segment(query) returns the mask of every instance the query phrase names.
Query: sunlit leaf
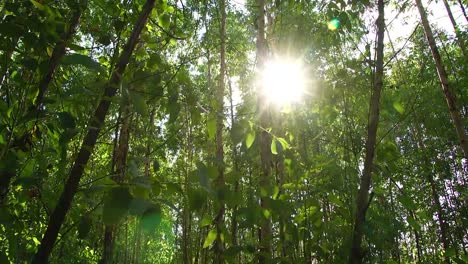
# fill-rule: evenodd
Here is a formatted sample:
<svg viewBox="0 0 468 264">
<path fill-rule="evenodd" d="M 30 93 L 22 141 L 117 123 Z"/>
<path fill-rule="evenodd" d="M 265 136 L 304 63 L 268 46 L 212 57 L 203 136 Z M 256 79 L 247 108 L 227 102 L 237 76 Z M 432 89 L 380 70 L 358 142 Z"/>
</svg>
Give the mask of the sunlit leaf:
<svg viewBox="0 0 468 264">
<path fill-rule="evenodd" d="M 277 155 L 278 153 L 277 148 L 276 141 L 274 138 L 271 143 L 271 150 L 272 154 Z"/>
<path fill-rule="evenodd" d="M 209 117 L 207 121 L 207 126 L 208 134 L 210 139 L 214 139 L 216 134 L 216 119 L 213 117 Z"/>
<path fill-rule="evenodd" d="M 246 147 L 249 148 L 251 147 L 255 139 L 255 132 L 251 131 L 253 132 L 251 132 L 247 134 L 245 144 L 246 142 Z"/>
<path fill-rule="evenodd" d="M 206 238 L 205 239 L 203 246 L 203 248 L 206 248 L 212 245 L 212 244 L 216 239 L 217 235 L 217 231 L 215 229 L 211 229 L 213 230 L 210 230 Z"/>
<path fill-rule="evenodd" d="M 393 103 L 393 106 L 398 113 L 402 114 L 404 113 L 404 109 L 403 105 L 399 102 L 397 101 Z"/>
</svg>

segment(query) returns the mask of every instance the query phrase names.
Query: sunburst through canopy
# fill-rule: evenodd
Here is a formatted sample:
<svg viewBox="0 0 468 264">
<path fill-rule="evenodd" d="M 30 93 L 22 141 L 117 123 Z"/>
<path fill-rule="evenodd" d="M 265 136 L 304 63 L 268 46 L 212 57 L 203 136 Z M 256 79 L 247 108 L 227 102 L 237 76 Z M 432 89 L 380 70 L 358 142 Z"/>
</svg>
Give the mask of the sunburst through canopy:
<svg viewBox="0 0 468 264">
<path fill-rule="evenodd" d="M 304 94 L 305 82 L 305 76 L 303 64 L 296 61 L 278 60 L 274 60 L 266 63 L 261 74 L 261 92 L 270 102 L 281 105 L 288 104 L 299 101 Z"/>
</svg>

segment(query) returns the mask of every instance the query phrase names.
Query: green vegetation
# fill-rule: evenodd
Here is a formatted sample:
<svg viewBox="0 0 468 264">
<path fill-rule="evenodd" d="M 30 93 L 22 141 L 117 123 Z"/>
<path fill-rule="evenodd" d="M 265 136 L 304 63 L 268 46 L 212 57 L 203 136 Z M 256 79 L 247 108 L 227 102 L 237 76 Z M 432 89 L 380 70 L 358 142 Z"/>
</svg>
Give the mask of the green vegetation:
<svg viewBox="0 0 468 264">
<path fill-rule="evenodd" d="M 209 0 L 6 0 L 0 2 L 0 263 L 389 263 L 468 263 L 468 68 L 466 0 L 443 0 L 439 5 L 452 24 L 444 25 L 431 20 L 429 1 L 413 0 L 365 1 Z M 417 22 L 402 28 L 394 27 L 405 15 Z"/>
</svg>

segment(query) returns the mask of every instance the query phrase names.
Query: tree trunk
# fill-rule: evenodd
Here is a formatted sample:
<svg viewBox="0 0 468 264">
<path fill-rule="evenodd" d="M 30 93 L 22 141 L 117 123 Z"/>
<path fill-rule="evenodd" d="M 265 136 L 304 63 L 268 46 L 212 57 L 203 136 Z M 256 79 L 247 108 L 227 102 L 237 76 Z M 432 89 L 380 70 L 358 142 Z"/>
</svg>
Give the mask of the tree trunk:
<svg viewBox="0 0 468 264">
<path fill-rule="evenodd" d="M 128 102 L 125 102 L 122 108 L 124 108 L 122 112 L 121 124 L 118 143 L 117 149 L 115 153 L 113 164 L 114 177 L 112 177 L 115 182 L 119 184 L 123 184 L 125 178 L 127 165 L 127 158 L 128 154 L 129 146 L 128 147 L 130 132 L 130 107 Z M 109 264 L 113 263 L 113 251 L 115 235 L 114 234 L 117 230 L 117 226 L 110 226 L 106 225 L 105 229 L 104 240 L 104 247 L 103 256 L 101 264 Z"/>
<path fill-rule="evenodd" d="M 465 48 L 465 44 L 463 39 L 461 35 L 460 36 L 460 31 L 454 18 L 449 4 L 447 0 L 443 0 L 447 13 L 454 29 L 456 35 L 456 39 L 459 46 L 461 50 L 465 60 L 466 61 L 468 62 L 468 54 Z"/>
<path fill-rule="evenodd" d="M 231 231 L 232 241 L 231 241 L 233 246 L 237 246 L 238 244 L 238 238 L 237 240 L 238 235 L 238 231 L 237 212 L 238 206 L 236 205 L 233 209 L 232 217 L 231 222 Z M 231 83 L 228 79 L 229 88 L 230 100 L 230 111 L 231 127 L 234 127 L 235 120 L 234 116 L 233 93 Z M 232 144 L 232 153 L 233 165 L 234 171 L 238 172 L 239 170 L 237 149 L 235 144 Z M 237 193 L 239 192 L 239 180 L 234 181 L 234 192 Z M 237 259 L 240 264 L 240 252 L 239 254 L 239 258 Z"/>
<path fill-rule="evenodd" d="M 440 230 L 440 240 L 445 251 L 449 250 L 449 243 L 448 236 L 447 227 L 446 223 L 444 219 L 445 218 L 440 201 L 439 196 L 433 174 L 433 170 L 429 170 L 431 171 L 423 172 L 427 175 L 426 177 L 430 185 L 431 189 L 432 200 L 436 210 L 437 218 Z M 423 150 L 427 149 L 423 141 L 422 134 L 418 126 L 413 127 L 413 133 L 415 136 L 416 142 L 418 149 Z M 424 160 L 423 168 L 431 168 L 431 162 L 423 152 L 423 162 Z M 450 264 L 450 259 L 445 255 L 445 262 Z M 413 215 L 414 218 L 414 212 Z"/>
<path fill-rule="evenodd" d="M 216 159 L 218 171 L 217 185 L 218 191 L 223 189 L 225 184 L 224 173 L 224 154 L 222 132 L 223 134 L 224 108 L 225 78 L 226 67 L 225 64 L 225 35 L 226 13 L 225 0 L 220 0 L 219 5 L 221 15 L 220 28 L 220 69 L 219 82 L 216 97 L 217 104 L 215 109 L 216 113 Z M 223 200 L 219 200 L 219 209 L 215 219 L 215 223 L 217 234 L 215 242 L 215 256 L 214 263 L 224 263 L 224 259 L 223 255 L 224 249 L 224 244 L 221 237 L 223 231 L 225 206 Z"/>
<path fill-rule="evenodd" d="M 260 189 L 269 190 L 271 186 L 272 155 L 270 147 L 271 145 L 271 135 L 265 130 L 270 126 L 269 108 L 270 108 L 266 99 L 262 92 L 263 88 L 260 84 L 259 90 L 257 92 L 258 96 L 257 103 L 257 109 L 259 112 L 260 129 L 259 134 L 259 139 L 261 163 L 262 171 L 259 183 Z M 260 73 L 263 70 L 267 54 L 267 48 L 265 36 L 265 0 L 257 0 L 258 13 L 257 16 L 257 25 L 258 29 L 256 45 L 257 51 L 257 69 Z M 259 263 L 269 263 L 272 255 L 272 236 L 271 217 L 262 220 L 259 232 Z M 263 210 L 268 210 L 269 206 L 269 194 L 260 196 L 260 205 Z"/>
<path fill-rule="evenodd" d="M 63 36 L 61 42 L 57 43 L 52 53 L 51 57 L 49 61 L 49 65 L 48 70 L 46 74 L 41 80 L 39 84 L 39 90 L 38 94 L 34 103 L 34 107 L 31 111 L 36 111 L 40 108 L 44 98 L 46 92 L 47 92 L 49 85 L 52 80 L 57 68 L 61 58 L 64 56 L 67 43 L 72 38 L 79 23 L 80 18 L 82 13 L 80 8 L 74 12 L 72 19 L 70 23 L 69 29 Z"/>
<path fill-rule="evenodd" d="M 458 0 L 458 3 L 466 20 L 468 23 L 468 16 L 466 12 L 465 8 L 461 0 Z"/>
<path fill-rule="evenodd" d="M 379 119 L 381 90 L 383 86 L 383 76 L 384 36 L 385 25 L 384 10 L 384 0 L 378 0 L 378 17 L 376 22 L 377 26 L 376 69 L 374 78 L 373 89 L 371 97 L 368 130 L 368 134 L 366 144 L 366 151 L 364 163 L 364 168 L 356 201 L 356 213 L 352 238 L 351 255 L 350 253 L 349 263 L 362 263 L 363 255 L 361 247 L 366 212 L 370 203 L 369 198 L 369 191 L 371 180 L 376 143 L 377 131 Z"/>
<path fill-rule="evenodd" d="M 457 106 L 456 99 L 449 86 L 449 82 L 448 75 L 446 71 L 439 52 L 431 29 L 423 6 L 420 0 L 416 0 L 416 4 L 418 8 L 421 18 L 424 29 L 432 54 L 433 58 L 435 62 L 439 78 L 442 88 L 456 131 L 458 137 L 460 142 L 460 146 L 463 152 L 465 158 L 468 158 L 468 141 L 464 129 L 462 118 Z"/>
<path fill-rule="evenodd" d="M 47 263 L 50 254 L 66 215 L 71 205 L 74 196 L 77 191 L 81 177 L 95 147 L 98 135 L 102 127 L 110 105 L 112 97 L 116 94 L 123 74 L 128 64 L 133 51 L 137 43 L 142 30 L 143 30 L 154 6 L 156 0 L 147 0 L 131 34 L 129 39 L 106 87 L 102 98 L 94 114 L 89 121 L 88 131 L 84 139 L 80 150 L 71 169 L 68 179 L 56 207 L 50 217 L 47 229 L 42 240 L 39 248 L 33 259 L 33 263 Z"/>
</svg>

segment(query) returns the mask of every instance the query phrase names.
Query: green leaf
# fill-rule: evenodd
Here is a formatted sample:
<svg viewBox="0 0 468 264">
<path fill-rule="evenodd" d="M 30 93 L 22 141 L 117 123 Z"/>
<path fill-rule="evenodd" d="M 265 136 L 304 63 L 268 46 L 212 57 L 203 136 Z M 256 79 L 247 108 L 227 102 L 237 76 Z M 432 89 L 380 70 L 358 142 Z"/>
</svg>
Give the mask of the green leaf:
<svg viewBox="0 0 468 264">
<path fill-rule="evenodd" d="M 289 143 L 283 138 L 277 137 L 279 138 L 276 138 L 279 143 L 281 144 L 282 148 L 283 149 L 285 150 L 289 148 Z"/>
<path fill-rule="evenodd" d="M 145 211 L 145 212 L 142 216 L 140 224 L 143 230 L 147 232 L 149 232 L 153 231 L 158 227 L 161 222 L 162 216 L 162 212 L 160 206 L 156 204 L 153 204 L 149 209 Z"/>
<path fill-rule="evenodd" d="M 85 239 L 86 237 L 89 233 L 91 229 L 92 225 L 92 221 L 90 217 L 88 216 L 83 216 L 80 220 L 78 227 L 78 238 L 81 239 Z"/>
<path fill-rule="evenodd" d="M 105 71 L 104 67 L 99 63 L 95 61 L 91 58 L 85 55 L 78 54 L 74 53 L 76 54 L 71 54 L 64 56 L 62 60 L 62 64 L 67 65 L 81 65 L 89 69 L 104 73 Z"/>
<path fill-rule="evenodd" d="M 404 108 L 401 103 L 396 101 L 396 102 L 393 103 L 393 106 L 398 113 L 403 114 L 404 112 Z"/>
<path fill-rule="evenodd" d="M 255 139 L 255 132 L 253 131 L 249 133 L 248 132 L 246 139 L 246 143 L 245 141 L 247 149 L 249 149 L 252 145 Z"/>
<path fill-rule="evenodd" d="M 41 10 L 44 10 L 45 6 L 40 3 L 34 0 L 30 0 L 33 5 L 37 8 Z"/>
<path fill-rule="evenodd" d="M 163 14 L 159 16 L 159 24 L 162 28 L 167 29 L 169 28 L 170 22 L 170 15 L 167 13 L 163 13 Z"/>
<path fill-rule="evenodd" d="M 130 92 L 129 95 L 131 102 L 134 107 L 136 112 L 141 115 L 144 116 L 146 116 L 148 112 L 147 108 L 147 104 L 145 99 L 140 93 L 136 92 Z"/>
<path fill-rule="evenodd" d="M 272 154 L 276 155 L 278 154 L 277 149 L 276 143 L 276 139 L 273 139 L 271 143 L 271 150 Z"/>
<path fill-rule="evenodd" d="M 154 172 L 155 172 L 159 171 L 160 167 L 159 161 L 158 160 L 154 160 L 153 163 L 153 168 Z"/>
<path fill-rule="evenodd" d="M 206 196 L 204 192 L 202 190 L 196 189 L 190 189 L 188 193 L 189 207 L 191 210 L 196 211 L 200 210 L 203 206 L 204 205 L 206 200 Z"/>
<path fill-rule="evenodd" d="M 398 199 L 406 209 L 411 210 L 415 210 L 417 207 L 414 203 L 412 199 L 406 195 L 400 195 Z"/>
<path fill-rule="evenodd" d="M 408 217 L 408 224 L 413 228 L 416 230 L 420 230 L 421 228 L 422 227 L 418 224 L 419 223 L 415 221 L 413 217 Z"/>
<path fill-rule="evenodd" d="M 212 223 L 212 219 L 208 216 L 205 215 L 200 221 L 199 226 L 202 227 L 208 226 Z"/>
<path fill-rule="evenodd" d="M 212 245 L 212 244 L 216 239 L 217 235 L 217 231 L 215 229 L 211 229 L 213 230 L 210 230 L 206 238 L 205 239 L 203 246 L 203 248 L 206 248 Z"/>
<path fill-rule="evenodd" d="M 210 139 L 214 139 L 216 134 L 216 119 L 212 117 L 210 117 L 209 119 L 208 117 L 207 123 L 208 135 Z"/>
<path fill-rule="evenodd" d="M 456 250 L 453 248 L 449 248 L 445 251 L 445 255 L 449 257 L 450 258 L 455 256 L 456 254 Z"/>
<path fill-rule="evenodd" d="M 130 204 L 132 200 L 132 197 L 130 193 L 128 188 L 120 186 L 118 187 L 112 188 L 105 198 L 103 209 L 103 222 L 107 225 L 112 225 L 117 224 L 123 219 L 127 212 Z"/>
<path fill-rule="evenodd" d="M 58 115 L 60 123 L 63 128 L 68 129 L 66 128 L 74 129 L 76 126 L 75 120 L 72 114 L 68 112 L 59 112 Z"/>
</svg>

